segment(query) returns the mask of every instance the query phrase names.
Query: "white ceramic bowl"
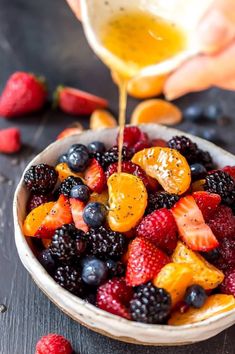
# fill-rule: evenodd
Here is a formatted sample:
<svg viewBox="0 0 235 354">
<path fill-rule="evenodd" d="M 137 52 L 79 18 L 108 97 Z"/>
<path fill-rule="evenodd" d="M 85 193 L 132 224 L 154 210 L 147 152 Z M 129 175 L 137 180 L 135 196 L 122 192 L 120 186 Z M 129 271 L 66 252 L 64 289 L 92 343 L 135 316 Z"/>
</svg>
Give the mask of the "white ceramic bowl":
<svg viewBox="0 0 235 354">
<path fill-rule="evenodd" d="M 13 209 L 14 209 L 15 241 L 21 261 L 36 283 L 52 302 L 58 306 L 62 311 L 83 325 L 95 331 L 119 340 L 138 344 L 151 345 L 181 345 L 201 341 L 209 338 L 217 334 L 235 323 L 235 310 L 222 314 L 199 323 L 177 327 L 162 325 L 148 325 L 129 321 L 101 310 L 85 302 L 62 288 L 53 280 L 39 263 L 34 254 L 31 245 L 30 238 L 26 239 L 22 232 L 22 224 L 25 217 L 25 208 L 28 195 L 23 185 L 23 179 L 21 179 L 15 193 Z M 105 142 L 108 146 L 112 146 L 118 129 L 114 129 L 97 131 L 88 131 L 76 136 L 70 137 L 52 144 L 46 149 L 32 160 L 26 169 L 32 165 L 44 162 L 54 165 L 59 155 L 63 153 L 74 143 L 82 143 L 87 144 L 92 141 L 99 140 Z M 203 149 L 208 150 L 211 154 L 215 162 L 220 166 L 231 165 L 235 165 L 235 156 L 204 140 L 188 135 Z M 143 125 L 142 129 L 149 134 L 151 138 L 159 138 L 168 139 L 175 135 L 183 134 L 180 131 L 156 125 Z"/>
</svg>

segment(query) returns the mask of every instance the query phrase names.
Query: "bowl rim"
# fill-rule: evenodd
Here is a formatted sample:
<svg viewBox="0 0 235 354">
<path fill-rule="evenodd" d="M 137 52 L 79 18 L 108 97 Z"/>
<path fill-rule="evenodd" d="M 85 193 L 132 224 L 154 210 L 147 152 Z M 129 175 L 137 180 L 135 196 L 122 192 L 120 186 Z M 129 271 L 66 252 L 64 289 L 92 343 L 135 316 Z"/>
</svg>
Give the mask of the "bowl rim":
<svg viewBox="0 0 235 354">
<path fill-rule="evenodd" d="M 23 172 L 14 194 L 13 207 L 13 211 L 15 234 L 15 241 L 18 253 L 21 261 L 38 286 L 49 298 L 53 302 L 64 312 L 77 321 L 79 321 L 69 313 L 69 311 L 55 300 L 48 293 L 41 283 L 41 279 L 45 279 L 50 288 L 61 293 L 63 297 L 66 297 L 69 302 L 75 305 L 83 306 L 89 313 L 90 317 L 98 316 L 103 318 L 103 320 L 112 320 L 122 324 L 127 327 L 131 326 L 131 329 L 142 329 L 146 331 L 154 330 L 158 329 L 166 333 L 170 331 L 178 332 L 187 331 L 194 329 L 206 327 L 222 319 L 229 317 L 234 314 L 234 324 L 235 322 L 235 309 L 226 312 L 196 323 L 178 326 L 154 324 L 147 324 L 131 321 L 112 314 L 100 309 L 93 305 L 88 303 L 59 286 L 51 276 L 46 271 L 35 256 L 28 243 L 22 231 L 18 215 L 19 202 L 18 198 L 23 186 L 23 177 L 26 170 L 38 160 L 39 160 L 42 154 L 50 152 L 61 144 L 61 140 L 52 143 L 45 149 L 34 157 L 27 165 Z M 151 126 L 157 127 L 161 131 L 168 130 L 172 135 L 182 134 L 192 139 L 197 143 L 206 143 L 208 147 L 222 153 L 235 161 L 235 156 L 212 143 L 205 140 L 175 129 L 155 124 L 144 124 L 139 126 L 143 128 L 147 126 L 151 129 Z M 90 129 L 80 134 L 65 138 L 64 141 L 68 142 L 77 138 L 78 142 L 81 134 L 85 137 L 91 134 Z M 108 132 L 113 133 L 117 132 L 118 128 L 98 130 L 101 132 L 105 131 Z M 89 327 L 95 330 L 95 328 Z"/>
</svg>

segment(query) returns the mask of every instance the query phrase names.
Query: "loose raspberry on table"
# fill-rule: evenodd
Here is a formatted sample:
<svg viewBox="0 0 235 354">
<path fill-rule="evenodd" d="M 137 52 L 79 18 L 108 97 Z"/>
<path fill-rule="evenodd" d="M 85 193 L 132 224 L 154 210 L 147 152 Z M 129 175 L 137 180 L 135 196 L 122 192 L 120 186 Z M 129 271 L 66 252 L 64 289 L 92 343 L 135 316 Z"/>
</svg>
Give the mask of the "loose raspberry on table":
<svg viewBox="0 0 235 354">
<path fill-rule="evenodd" d="M 38 342 L 36 346 L 36 350 L 35 354 L 72 354 L 73 352 L 72 346 L 68 340 L 62 336 L 57 334 L 49 334 L 47 335 L 42 337 Z"/>
</svg>

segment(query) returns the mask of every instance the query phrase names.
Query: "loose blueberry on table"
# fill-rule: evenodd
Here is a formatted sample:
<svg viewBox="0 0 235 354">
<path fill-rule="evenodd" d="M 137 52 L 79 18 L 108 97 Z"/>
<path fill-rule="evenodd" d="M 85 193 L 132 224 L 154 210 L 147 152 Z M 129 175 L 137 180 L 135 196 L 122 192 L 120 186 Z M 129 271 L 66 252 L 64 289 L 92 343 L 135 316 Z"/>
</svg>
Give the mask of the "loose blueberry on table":
<svg viewBox="0 0 235 354">
<path fill-rule="evenodd" d="M 24 177 L 24 183 L 30 194 L 27 208 L 28 212 L 23 227 L 24 236 L 40 240 L 41 246 L 38 250 L 38 259 L 55 281 L 68 291 L 94 304 L 101 309 L 129 320 L 152 324 L 163 324 L 178 325 L 194 323 L 235 308 L 235 165 L 217 169 L 209 153 L 204 151 L 188 138 L 184 136 L 174 136 L 167 142 L 157 139 L 152 140 L 137 127 L 131 126 L 125 128 L 122 167 L 122 172 L 118 175 L 117 168 L 118 155 L 117 139 L 112 147 L 106 148 L 104 142 L 94 141 L 87 146 L 76 144 L 58 158 L 58 163 L 55 167 L 42 164 L 30 167 Z M 143 137 L 146 148 L 140 150 L 138 143 Z"/>
</svg>

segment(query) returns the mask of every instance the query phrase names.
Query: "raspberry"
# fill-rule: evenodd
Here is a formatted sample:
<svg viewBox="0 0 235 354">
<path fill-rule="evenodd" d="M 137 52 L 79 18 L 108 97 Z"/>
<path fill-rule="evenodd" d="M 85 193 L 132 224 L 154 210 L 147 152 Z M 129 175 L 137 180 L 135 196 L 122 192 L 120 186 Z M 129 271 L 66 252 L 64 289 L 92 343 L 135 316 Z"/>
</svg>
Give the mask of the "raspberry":
<svg viewBox="0 0 235 354">
<path fill-rule="evenodd" d="M 57 171 L 55 171 L 54 167 L 50 166 L 46 164 L 39 164 L 35 166 L 31 166 L 26 172 L 24 176 L 24 183 L 27 189 L 33 192 L 41 194 L 46 194 L 52 191 L 54 188 L 57 181 L 58 175 Z"/>
<path fill-rule="evenodd" d="M 114 278 L 98 288 L 97 295 L 97 306 L 101 309 L 111 313 L 125 318 L 130 319 L 129 309 L 128 311 L 130 301 L 133 296 L 133 291 L 131 287 L 127 285 L 124 278 Z"/>
<path fill-rule="evenodd" d="M 213 216 L 209 221 L 208 224 L 217 238 L 219 239 L 226 238 L 235 238 L 235 217 L 232 212 L 231 208 L 230 208 L 226 206 L 222 205 L 217 208 L 217 210 Z"/>
<path fill-rule="evenodd" d="M 101 163 L 102 167 L 106 170 L 110 164 L 117 162 L 118 162 L 118 146 L 114 146 L 111 148 L 102 155 Z M 126 161 L 131 159 L 133 155 L 133 152 L 125 146 L 123 146 L 122 153 L 122 161 Z M 99 163 L 99 159 L 95 158 L 98 160 Z"/>
<path fill-rule="evenodd" d="M 84 184 L 81 178 L 79 177 L 68 176 L 61 184 L 59 190 L 59 194 L 62 194 L 66 196 L 70 196 L 70 191 L 71 193 L 72 188 L 78 185 L 82 185 Z"/>
<path fill-rule="evenodd" d="M 168 209 L 164 208 L 155 211 L 144 218 L 141 222 L 137 228 L 137 235 L 147 239 L 167 253 L 171 254 L 175 248 L 177 243 L 177 228 L 174 217 Z"/>
<path fill-rule="evenodd" d="M 233 239 L 223 238 L 218 248 L 221 257 L 216 263 L 216 264 L 218 268 L 223 270 L 227 270 L 235 268 L 235 239 Z"/>
<path fill-rule="evenodd" d="M 152 189 L 153 187 L 152 183 L 152 178 L 147 176 L 147 175 L 143 169 L 141 167 L 130 161 L 124 161 L 123 163 L 122 161 L 121 170 L 123 172 L 128 173 L 140 178 L 144 184 L 147 189 Z M 114 163 L 109 166 L 106 172 L 106 177 L 109 178 L 110 176 L 118 171 L 118 163 Z M 155 188 L 157 185 L 157 183 L 155 183 Z"/>
<path fill-rule="evenodd" d="M 137 287 L 136 291 L 133 298 L 130 303 L 130 309 L 132 320 L 145 323 L 152 324 L 160 324 L 165 323 L 170 313 L 171 305 L 171 298 L 167 291 L 163 290 L 165 289 L 154 287 L 151 282 L 147 282 L 149 283 Z"/>
<path fill-rule="evenodd" d="M 116 259 L 120 258 L 124 253 L 126 249 L 126 243 L 125 236 L 120 233 L 105 229 L 102 225 L 101 227 L 95 229 L 91 229 L 86 235 L 88 239 L 88 247 L 90 254 L 94 255 L 103 259 L 111 258 Z"/>
<path fill-rule="evenodd" d="M 225 166 L 222 170 L 230 175 L 233 179 L 235 182 L 235 166 Z"/>
<path fill-rule="evenodd" d="M 161 139 L 154 139 L 151 141 L 151 145 L 154 147 L 167 147 L 167 142 L 165 140 Z"/>
<path fill-rule="evenodd" d="M 190 139 L 184 136 L 174 136 L 168 141 L 168 145 L 170 148 L 178 150 L 189 162 L 193 162 L 195 159 L 195 158 L 197 151 L 197 144 L 193 143 Z"/>
<path fill-rule="evenodd" d="M 158 209 L 164 208 L 171 209 L 174 205 L 179 199 L 179 196 L 175 194 L 170 194 L 166 192 L 152 192 L 154 193 L 149 193 L 148 200 L 148 205 L 146 210 L 146 214 L 148 214 Z"/>
<path fill-rule="evenodd" d="M 133 148 L 136 143 L 140 141 L 140 137 L 142 132 L 141 131 L 137 126 L 128 126 L 124 128 L 123 138 L 123 142 L 124 146 L 125 146 L 130 149 L 131 148 Z M 117 145 L 118 143 L 119 135 L 118 134 L 117 141 Z"/>
<path fill-rule="evenodd" d="M 229 295 L 233 295 L 235 298 L 235 269 L 232 270 L 232 271 L 225 274 L 225 277 L 220 287 L 221 292 Z"/>
<path fill-rule="evenodd" d="M 78 296 L 82 297 L 84 294 L 84 286 L 82 282 L 80 270 L 77 269 L 72 266 L 68 265 L 63 265 L 58 268 L 55 272 L 54 278 L 57 283 L 64 288 L 70 292 Z"/>
<path fill-rule="evenodd" d="M 36 350 L 35 354 L 72 354 L 73 350 L 68 340 L 62 336 L 57 334 L 49 334 L 47 335 L 42 337 L 38 342 L 36 346 Z"/>
<path fill-rule="evenodd" d="M 32 194 L 29 199 L 27 205 L 27 211 L 29 212 L 41 205 L 45 203 L 47 203 L 54 200 L 54 199 L 53 195 L 49 194 L 45 195 L 41 194 Z"/>
<path fill-rule="evenodd" d="M 223 171 L 218 170 L 211 173 L 206 176 L 204 187 L 205 190 L 211 193 L 219 194 L 224 202 L 226 203 L 227 198 L 230 197 L 231 191 L 232 193 L 235 189 L 235 183 L 231 176 L 227 173 Z"/>
<path fill-rule="evenodd" d="M 50 247 L 50 251 L 53 257 L 60 261 L 64 262 L 80 256 L 85 252 L 86 248 L 86 241 L 84 232 L 75 228 L 74 224 L 67 224 L 56 230 L 51 243 Z"/>
<path fill-rule="evenodd" d="M 9 154 L 18 152 L 20 150 L 21 146 L 21 137 L 20 130 L 17 128 L 8 128 L 6 129 L 1 129 L 0 132 L 0 152 Z"/>
</svg>

